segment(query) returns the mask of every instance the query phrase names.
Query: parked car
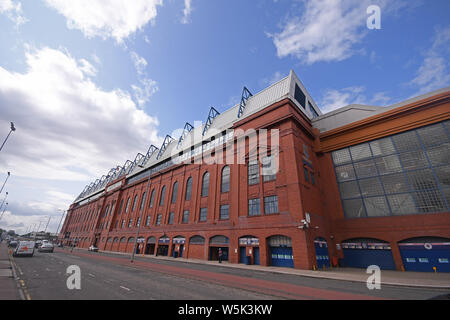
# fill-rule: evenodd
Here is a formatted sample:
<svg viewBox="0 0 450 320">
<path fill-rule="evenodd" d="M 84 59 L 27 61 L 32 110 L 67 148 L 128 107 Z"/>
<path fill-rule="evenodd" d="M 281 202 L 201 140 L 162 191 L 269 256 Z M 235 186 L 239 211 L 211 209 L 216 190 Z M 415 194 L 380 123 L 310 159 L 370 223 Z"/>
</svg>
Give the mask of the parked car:
<svg viewBox="0 0 450 320">
<path fill-rule="evenodd" d="M 35 241 L 19 241 L 14 251 L 13 250 L 13 255 L 14 257 L 19 256 L 28 256 L 32 257 L 34 254 Z"/>
<path fill-rule="evenodd" d="M 44 243 L 38 248 L 39 253 L 40 252 L 48 252 L 53 253 L 54 249 L 54 248 L 53 244 L 52 244 L 48 242 Z"/>
<path fill-rule="evenodd" d="M 97 247 L 93 245 L 91 245 L 88 249 L 88 251 L 98 252 L 98 247 Z"/>
<path fill-rule="evenodd" d="M 39 248 L 41 246 L 42 242 L 41 240 L 37 240 L 35 243 L 35 248 Z"/>
</svg>

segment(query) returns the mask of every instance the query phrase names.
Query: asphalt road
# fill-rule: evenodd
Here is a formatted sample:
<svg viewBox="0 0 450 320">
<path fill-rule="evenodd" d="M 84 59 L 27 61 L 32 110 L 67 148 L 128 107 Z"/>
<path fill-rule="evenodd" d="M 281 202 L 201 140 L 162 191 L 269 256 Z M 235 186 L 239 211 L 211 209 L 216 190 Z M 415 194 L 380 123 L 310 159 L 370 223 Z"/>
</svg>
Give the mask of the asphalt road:
<svg viewBox="0 0 450 320">
<path fill-rule="evenodd" d="M 388 286 L 384 285 L 381 290 L 368 290 L 364 283 L 311 278 L 293 275 L 223 267 L 219 265 L 209 265 L 185 263 L 177 260 L 169 261 L 136 256 L 135 263 L 130 263 L 129 257 L 111 254 L 97 253 L 76 250 L 72 252 L 58 249 L 53 253 L 40 253 L 36 251 L 32 258 L 19 257 L 13 258 L 24 299 L 39 300 L 91 300 L 95 299 L 110 300 L 228 300 L 323 299 L 343 299 L 348 300 L 371 299 L 428 299 L 448 293 L 444 290 Z M 73 265 L 79 266 L 81 273 L 80 289 L 68 289 L 67 281 L 70 276 L 67 272 L 67 268 Z"/>
</svg>

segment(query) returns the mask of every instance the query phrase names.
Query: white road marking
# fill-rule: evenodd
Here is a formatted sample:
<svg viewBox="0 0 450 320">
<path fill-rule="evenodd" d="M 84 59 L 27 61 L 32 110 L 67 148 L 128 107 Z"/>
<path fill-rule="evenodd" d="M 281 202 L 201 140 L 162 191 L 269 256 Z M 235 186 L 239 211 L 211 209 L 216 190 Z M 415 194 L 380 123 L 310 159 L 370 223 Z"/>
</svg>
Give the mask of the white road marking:
<svg viewBox="0 0 450 320">
<path fill-rule="evenodd" d="M 119 287 L 125 290 L 130 291 L 132 290 L 123 286 L 121 286 Z"/>
<path fill-rule="evenodd" d="M 89 273 L 88 275 L 95 278 L 95 275 Z"/>
</svg>

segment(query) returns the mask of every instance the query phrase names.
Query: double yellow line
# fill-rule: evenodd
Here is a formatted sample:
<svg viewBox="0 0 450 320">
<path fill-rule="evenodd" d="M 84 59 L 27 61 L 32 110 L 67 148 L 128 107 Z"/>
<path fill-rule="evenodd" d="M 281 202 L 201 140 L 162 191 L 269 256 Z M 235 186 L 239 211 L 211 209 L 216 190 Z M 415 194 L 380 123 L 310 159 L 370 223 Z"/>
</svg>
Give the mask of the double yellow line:
<svg viewBox="0 0 450 320">
<path fill-rule="evenodd" d="M 26 287 L 25 282 L 23 279 L 20 279 L 17 273 L 17 269 L 21 275 L 23 274 L 20 269 L 17 265 L 10 249 L 10 259 L 11 265 L 14 271 L 14 276 L 15 280 L 18 280 L 18 285 L 19 291 L 20 289 L 23 294 L 24 295 L 21 295 L 24 300 L 31 300 L 31 297 Z"/>
</svg>

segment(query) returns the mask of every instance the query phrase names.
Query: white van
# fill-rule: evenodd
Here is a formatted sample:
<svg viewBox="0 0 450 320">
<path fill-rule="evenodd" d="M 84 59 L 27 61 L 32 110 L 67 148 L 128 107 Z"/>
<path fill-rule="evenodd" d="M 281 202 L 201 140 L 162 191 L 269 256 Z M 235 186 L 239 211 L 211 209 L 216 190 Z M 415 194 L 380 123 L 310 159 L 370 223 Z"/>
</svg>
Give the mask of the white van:
<svg viewBox="0 0 450 320">
<path fill-rule="evenodd" d="M 34 241 L 19 241 L 19 242 L 13 253 L 13 255 L 14 257 L 19 256 L 28 256 L 32 257 L 34 253 L 35 243 Z"/>
</svg>

